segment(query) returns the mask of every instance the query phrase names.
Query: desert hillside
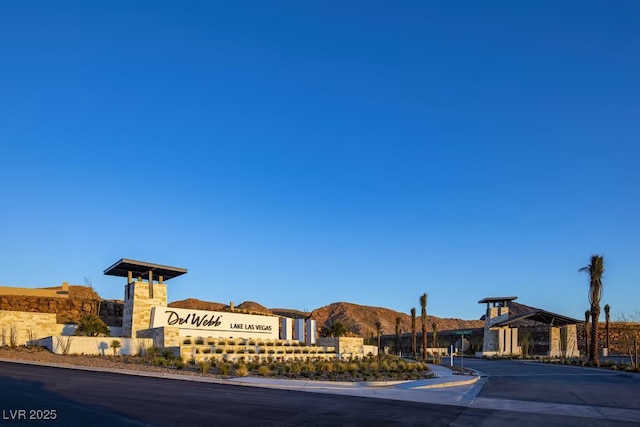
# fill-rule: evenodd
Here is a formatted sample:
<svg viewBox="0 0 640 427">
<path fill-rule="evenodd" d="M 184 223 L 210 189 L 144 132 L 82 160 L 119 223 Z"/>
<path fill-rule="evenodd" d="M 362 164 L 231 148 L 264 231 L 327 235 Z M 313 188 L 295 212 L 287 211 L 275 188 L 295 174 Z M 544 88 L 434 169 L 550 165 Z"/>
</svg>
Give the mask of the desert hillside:
<svg viewBox="0 0 640 427">
<path fill-rule="evenodd" d="M 230 310 L 230 306 L 223 303 L 203 301 L 193 298 L 176 301 L 168 304 L 169 307 L 177 308 L 201 310 L 216 311 L 226 311 Z M 234 307 L 235 310 L 241 312 L 248 312 L 268 314 L 270 315 L 274 314 L 272 311 L 256 302 L 250 301 L 246 301 Z"/>
<path fill-rule="evenodd" d="M 367 306 L 344 302 L 333 303 L 315 310 L 310 313 L 284 308 L 277 308 L 269 309 L 255 302 L 248 301 L 238 305 L 235 309 L 296 318 L 311 318 L 316 320 L 318 328 L 328 327 L 337 322 L 341 322 L 354 336 L 371 337 L 375 332 L 375 321 L 381 321 L 383 334 L 395 333 L 395 318 L 400 316 L 403 333 L 411 330 L 411 315 L 386 308 Z M 476 328 L 485 326 L 482 320 L 466 320 L 428 316 L 429 332 L 434 321 L 439 331 L 467 328 Z M 228 310 L 229 306 L 222 303 L 201 301 L 196 299 L 189 299 L 170 303 L 169 306 L 179 308 L 186 308 L 206 310 Z M 419 311 L 416 321 L 417 328 L 420 329 Z"/>
<path fill-rule="evenodd" d="M 311 318 L 316 319 L 318 326 L 329 327 L 336 322 L 340 322 L 350 331 L 357 336 L 370 337 L 376 333 L 375 323 L 379 321 L 382 326 L 382 334 L 395 334 L 396 317 L 401 317 L 401 327 L 403 332 L 411 331 L 411 314 L 402 313 L 386 308 L 359 305 L 345 302 L 337 302 L 314 310 L 311 314 Z M 480 320 L 465 320 L 450 318 L 440 318 L 432 316 L 427 316 L 429 332 L 434 321 L 439 331 L 468 328 L 484 327 L 484 322 Z M 417 309 L 416 328 L 420 331 L 421 325 L 419 308 Z"/>
<path fill-rule="evenodd" d="M 228 307 L 223 303 L 202 301 L 194 298 L 188 298 L 188 299 L 176 301 L 169 303 L 168 306 L 174 308 L 178 308 L 198 310 L 217 311 L 223 311 Z"/>
</svg>

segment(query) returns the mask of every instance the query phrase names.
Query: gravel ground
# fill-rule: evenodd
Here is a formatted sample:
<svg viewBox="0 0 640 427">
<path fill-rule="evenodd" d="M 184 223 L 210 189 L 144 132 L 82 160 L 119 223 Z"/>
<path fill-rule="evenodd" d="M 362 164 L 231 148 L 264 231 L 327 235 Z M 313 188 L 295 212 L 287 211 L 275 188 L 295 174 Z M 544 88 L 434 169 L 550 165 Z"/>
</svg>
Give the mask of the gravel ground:
<svg viewBox="0 0 640 427">
<path fill-rule="evenodd" d="M 130 356 L 99 356 L 77 355 L 61 355 L 55 354 L 44 348 L 38 347 L 34 347 L 30 348 L 24 347 L 11 348 L 7 347 L 0 347 L 0 359 L 8 359 L 19 360 L 80 366 L 85 366 L 107 368 L 115 368 L 142 371 L 191 375 L 202 375 L 193 368 L 186 366 L 181 370 L 174 368 L 154 366 L 145 364 L 142 358 Z M 207 376 L 215 376 L 208 373 Z"/>
<path fill-rule="evenodd" d="M 182 369 L 178 369 L 174 366 L 160 366 L 152 365 L 142 357 L 134 356 L 122 356 L 64 355 L 55 354 L 43 347 L 21 347 L 11 348 L 7 346 L 0 348 L 0 359 L 7 359 L 60 364 L 70 366 L 85 366 L 92 367 L 125 369 L 129 370 L 197 376 L 204 376 L 216 378 L 230 378 L 213 372 L 202 374 L 197 366 L 184 363 Z M 407 379 L 384 373 L 375 378 L 366 378 L 359 374 L 353 374 L 349 372 L 337 373 L 323 373 L 318 376 L 307 376 L 301 373 L 290 373 L 282 375 L 277 375 L 272 372 L 269 378 L 339 381 L 381 381 Z M 422 378 L 428 378 L 432 375 L 427 371 Z M 232 377 L 239 376 L 233 371 L 229 373 Z M 254 371 L 247 374 L 253 376 L 258 375 Z"/>
</svg>

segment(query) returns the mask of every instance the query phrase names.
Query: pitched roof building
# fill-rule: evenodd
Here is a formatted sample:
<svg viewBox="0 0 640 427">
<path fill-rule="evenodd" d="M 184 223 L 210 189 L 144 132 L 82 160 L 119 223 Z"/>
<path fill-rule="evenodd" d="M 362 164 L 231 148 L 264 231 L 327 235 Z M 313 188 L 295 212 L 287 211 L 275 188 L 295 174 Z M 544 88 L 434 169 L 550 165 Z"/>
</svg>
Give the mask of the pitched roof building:
<svg viewBox="0 0 640 427">
<path fill-rule="evenodd" d="M 532 328 L 543 329 L 546 333 L 545 352 L 547 356 L 575 357 L 579 355 L 577 341 L 576 325 L 582 321 L 562 315 L 515 302 L 516 296 L 506 297 L 487 297 L 478 302 L 487 304 L 486 313 L 483 317 L 485 324 L 482 350 L 477 356 L 523 355 L 523 346 L 518 331 L 523 328 Z"/>
</svg>

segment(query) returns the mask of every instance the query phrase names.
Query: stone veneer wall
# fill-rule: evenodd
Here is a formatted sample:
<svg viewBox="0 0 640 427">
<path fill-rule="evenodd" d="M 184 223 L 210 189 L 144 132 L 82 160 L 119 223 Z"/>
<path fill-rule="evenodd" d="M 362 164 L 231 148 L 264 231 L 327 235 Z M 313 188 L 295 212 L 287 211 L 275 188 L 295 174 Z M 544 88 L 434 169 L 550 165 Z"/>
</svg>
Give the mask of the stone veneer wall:
<svg viewBox="0 0 640 427">
<path fill-rule="evenodd" d="M 39 338 L 59 333 L 60 327 L 56 322 L 56 314 L 13 311 L 0 311 L 0 345 L 11 345 L 11 335 L 14 334 L 14 344 L 19 345 L 25 345 L 28 340 Z"/>
<path fill-rule="evenodd" d="M 508 318 L 509 311 L 509 307 L 491 307 L 487 310 L 487 314 L 488 324 L 491 326 L 496 323 L 501 322 Z"/>
<path fill-rule="evenodd" d="M 484 338 L 482 352 L 487 353 L 500 352 L 499 345 L 500 339 L 499 334 L 503 334 L 502 329 L 492 328 L 493 325 L 504 320 L 508 320 L 509 311 L 509 307 L 489 307 L 486 314 L 484 332 Z"/>
<path fill-rule="evenodd" d="M 295 340 L 275 340 L 210 338 L 193 338 L 181 337 L 179 352 L 182 360 L 186 362 L 192 360 L 199 362 L 204 360 L 237 362 L 241 359 L 262 362 L 273 360 L 289 361 L 310 359 L 315 360 L 332 360 L 338 357 L 334 347 L 306 346 Z"/>
<path fill-rule="evenodd" d="M 349 357 L 359 358 L 366 357 L 370 352 L 377 356 L 377 346 L 365 346 L 363 338 L 357 337 L 322 337 L 317 340 L 318 346 L 329 347 L 334 347 L 339 358 L 351 358 Z"/>
<path fill-rule="evenodd" d="M 82 317 L 99 312 L 100 317 L 108 326 L 121 326 L 122 322 L 123 307 L 121 301 L 101 301 L 97 299 L 75 298 L 63 299 L 63 298 L 28 296 L 6 295 L 0 294 L 0 310 L 23 312 L 46 313 L 52 313 L 57 315 L 56 323 L 78 322 Z"/>
<path fill-rule="evenodd" d="M 116 354 L 125 355 L 135 355 L 152 345 L 152 339 L 142 339 L 103 337 L 65 336 L 50 336 L 36 341 L 33 344 L 45 347 L 57 354 L 74 354 L 97 355 L 105 355 L 114 354 L 110 344 L 115 340 L 120 341 L 121 347 L 116 350 Z"/>
<path fill-rule="evenodd" d="M 135 337 L 137 331 L 142 330 L 149 329 L 150 325 L 151 308 L 155 306 L 167 306 L 167 286 L 163 284 L 153 283 L 153 298 L 149 298 L 149 283 L 138 281 L 130 284 L 130 294 L 127 298 L 127 290 L 125 286 L 125 295 L 122 331 L 123 337 Z"/>
<path fill-rule="evenodd" d="M 158 327 L 156 328 L 151 328 L 137 331 L 135 335 L 139 338 L 149 338 L 153 340 L 153 346 L 157 348 L 176 347 L 180 345 L 179 328 L 175 327 Z"/>
</svg>

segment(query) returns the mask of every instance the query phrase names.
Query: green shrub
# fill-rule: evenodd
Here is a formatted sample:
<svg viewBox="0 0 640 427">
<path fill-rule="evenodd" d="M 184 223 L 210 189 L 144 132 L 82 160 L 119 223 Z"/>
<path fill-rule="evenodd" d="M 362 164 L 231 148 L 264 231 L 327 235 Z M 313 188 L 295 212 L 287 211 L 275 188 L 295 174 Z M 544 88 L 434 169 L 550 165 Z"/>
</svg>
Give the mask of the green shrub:
<svg viewBox="0 0 640 427">
<path fill-rule="evenodd" d="M 151 364 L 155 366 L 165 366 L 167 361 L 166 360 L 166 359 L 160 357 L 156 357 L 152 359 Z"/>
<path fill-rule="evenodd" d="M 268 376 L 271 372 L 270 368 L 267 366 L 263 365 L 259 367 L 258 368 L 258 374 L 262 376 Z"/>
<path fill-rule="evenodd" d="M 246 365 L 242 363 L 240 363 L 236 369 L 236 375 L 240 377 L 243 377 L 248 375 L 248 369 Z"/>
<path fill-rule="evenodd" d="M 192 344 L 192 342 L 190 338 L 187 338 L 183 340 L 183 344 L 188 345 Z"/>
<path fill-rule="evenodd" d="M 198 345 L 203 345 L 204 343 L 204 339 L 200 337 L 198 337 L 197 339 L 196 337 L 195 344 Z"/>
<path fill-rule="evenodd" d="M 218 371 L 220 374 L 221 375 L 226 376 L 229 374 L 231 367 L 232 366 L 226 363 L 222 363 L 218 365 Z"/>
<path fill-rule="evenodd" d="M 145 357 L 149 359 L 153 359 L 158 356 L 159 351 L 157 347 L 153 346 L 152 346 L 145 350 Z"/>
<path fill-rule="evenodd" d="M 173 351 L 166 349 L 164 349 L 160 354 L 162 357 L 168 360 L 175 359 L 176 357 L 173 352 Z"/>
<path fill-rule="evenodd" d="M 201 361 L 198 365 L 198 367 L 201 373 L 204 374 L 208 373 L 208 372 L 211 367 L 211 362 L 207 360 L 203 360 L 205 361 Z"/>
</svg>

